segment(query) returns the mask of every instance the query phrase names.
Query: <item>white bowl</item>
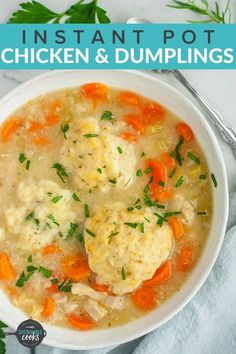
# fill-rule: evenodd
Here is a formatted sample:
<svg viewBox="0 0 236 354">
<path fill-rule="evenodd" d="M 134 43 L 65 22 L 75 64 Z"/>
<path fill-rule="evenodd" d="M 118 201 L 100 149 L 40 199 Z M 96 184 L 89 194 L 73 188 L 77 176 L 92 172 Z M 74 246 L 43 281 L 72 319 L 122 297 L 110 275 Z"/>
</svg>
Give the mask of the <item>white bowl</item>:
<svg viewBox="0 0 236 354">
<path fill-rule="evenodd" d="M 30 99 L 50 91 L 81 85 L 88 82 L 102 82 L 115 87 L 135 91 L 149 98 L 157 101 L 168 108 L 191 126 L 207 158 L 209 170 L 214 173 L 218 182 L 218 187 L 213 189 L 213 198 L 214 206 L 211 230 L 201 258 L 182 288 L 159 308 L 137 320 L 119 327 L 82 332 L 67 328 L 62 328 L 44 324 L 47 334 L 44 343 L 51 346 L 69 349 L 89 349 L 119 344 L 132 340 L 157 328 L 170 319 L 187 304 L 203 284 L 215 262 L 223 240 L 226 227 L 228 212 L 228 193 L 226 171 L 220 148 L 216 139 L 204 117 L 196 107 L 184 96 L 176 90 L 159 80 L 141 72 L 133 71 L 53 71 L 39 76 L 18 87 L 0 101 L 1 122 L 5 119 L 20 106 Z M 28 318 L 23 312 L 12 305 L 5 294 L 1 290 L 0 295 L 0 319 L 15 330 L 19 324 Z"/>
</svg>

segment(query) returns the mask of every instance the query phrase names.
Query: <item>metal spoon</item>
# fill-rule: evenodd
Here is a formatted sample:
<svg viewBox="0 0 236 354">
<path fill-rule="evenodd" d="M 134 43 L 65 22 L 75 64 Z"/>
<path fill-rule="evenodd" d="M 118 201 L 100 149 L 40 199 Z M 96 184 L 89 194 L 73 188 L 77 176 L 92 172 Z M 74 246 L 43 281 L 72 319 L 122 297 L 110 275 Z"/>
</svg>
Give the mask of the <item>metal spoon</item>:
<svg viewBox="0 0 236 354">
<path fill-rule="evenodd" d="M 188 90 L 206 112 L 211 120 L 211 121 L 216 127 L 220 133 L 222 137 L 231 148 L 236 159 L 236 131 L 229 125 L 224 121 L 220 113 L 214 108 L 201 96 L 198 93 L 190 84 L 179 70 L 152 70 L 155 72 L 169 73 L 173 74 L 176 79 Z M 129 23 L 137 24 L 144 23 L 151 23 L 141 18 L 131 18 L 126 22 Z"/>
</svg>

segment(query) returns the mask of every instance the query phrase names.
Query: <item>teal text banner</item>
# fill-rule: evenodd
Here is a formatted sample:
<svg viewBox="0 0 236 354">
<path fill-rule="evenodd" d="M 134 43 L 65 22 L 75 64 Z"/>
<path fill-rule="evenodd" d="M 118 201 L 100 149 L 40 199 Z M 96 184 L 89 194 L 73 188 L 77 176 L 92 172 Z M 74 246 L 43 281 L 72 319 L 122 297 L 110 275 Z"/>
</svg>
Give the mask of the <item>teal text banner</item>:
<svg viewBox="0 0 236 354">
<path fill-rule="evenodd" d="M 193 24 L 143 24 L 137 25 L 125 24 L 87 25 L 79 24 L 71 25 L 59 24 L 37 25 L 21 25 L 1 24 L 0 29 L 0 69 L 236 69 L 236 24 L 229 25 Z"/>
</svg>

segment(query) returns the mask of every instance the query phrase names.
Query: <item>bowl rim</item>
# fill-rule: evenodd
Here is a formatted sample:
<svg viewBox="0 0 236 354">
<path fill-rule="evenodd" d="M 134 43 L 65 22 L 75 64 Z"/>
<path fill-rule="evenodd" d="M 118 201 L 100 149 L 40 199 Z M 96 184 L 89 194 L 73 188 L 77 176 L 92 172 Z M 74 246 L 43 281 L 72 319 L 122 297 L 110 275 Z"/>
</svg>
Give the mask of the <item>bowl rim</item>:
<svg viewBox="0 0 236 354">
<path fill-rule="evenodd" d="M 229 205 L 229 196 L 226 169 L 221 149 L 214 133 L 208 122 L 198 107 L 187 97 L 183 93 L 157 77 L 152 76 L 145 72 L 134 70 L 104 70 L 112 72 L 116 71 L 125 73 L 125 72 L 143 77 L 145 80 L 149 80 L 162 86 L 182 99 L 183 105 L 189 105 L 196 114 L 203 125 L 209 136 L 214 147 L 214 152 L 218 159 L 217 163 L 221 167 L 222 179 L 222 193 L 224 206 L 221 217 L 221 226 L 218 233 L 218 239 L 209 261 L 207 267 L 203 273 L 199 275 L 198 280 L 184 299 L 180 301 L 178 306 L 177 306 L 159 321 L 147 326 L 142 330 L 134 333 L 121 340 L 117 340 L 107 343 L 83 345 L 60 343 L 50 339 L 45 338 L 42 344 L 57 348 L 75 350 L 79 350 L 104 348 L 110 346 L 114 346 L 126 343 L 147 334 L 163 325 L 172 318 L 185 307 L 188 302 L 196 295 L 209 275 L 215 263 L 220 251 L 223 242 L 227 224 Z M 60 74 L 64 74 L 68 72 L 81 72 L 81 70 L 73 70 L 55 70 L 40 74 L 30 79 L 19 85 L 2 98 L 0 100 L 0 105 L 3 105 L 13 98 L 18 92 L 25 88 L 29 89 L 30 85 L 44 78 L 51 77 Z M 0 313 L 0 319 L 10 327 L 16 329 L 17 326 Z M 82 70 L 84 72 L 101 72 L 101 70 Z M 96 329 L 93 333 L 99 333 Z M 123 327 L 123 325 L 112 329 Z M 53 327 L 58 328 L 58 326 L 51 326 Z M 45 93 L 50 92 L 45 90 Z"/>
</svg>

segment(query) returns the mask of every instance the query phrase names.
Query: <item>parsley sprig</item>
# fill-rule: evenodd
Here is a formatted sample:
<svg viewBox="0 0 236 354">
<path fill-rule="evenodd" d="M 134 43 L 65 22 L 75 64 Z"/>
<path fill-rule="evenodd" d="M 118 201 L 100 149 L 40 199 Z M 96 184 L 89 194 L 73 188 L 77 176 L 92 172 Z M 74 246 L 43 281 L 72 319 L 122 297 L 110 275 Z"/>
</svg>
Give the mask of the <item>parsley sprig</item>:
<svg viewBox="0 0 236 354">
<path fill-rule="evenodd" d="M 110 20 L 106 14 L 106 11 L 97 5 L 98 0 L 93 0 L 88 3 L 84 3 L 84 0 L 80 0 L 70 7 L 65 11 L 61 13 L 57 13 L 48 8 L 37 1 L 28 1 L 20 4 L 20 9 L 12 14 L 11 18 L 9 19 L 8 23 L 17 24 L 22 23 L 26 24 L 53 23 L 63 23 L 61 22 L 70 23 L 110 23 Z"/>
<path fill-rule="evenodd" d="M 4 340 L 5 337 L 4 328 L 8 327 L 4 324 L 4 323 L 0 321 L 0 352 L 1 354 L 5 354 L 6 352 L 6 346 Z"/>
<path fill-rule="evenodd" d="M 231 19 L 230 2 L 230 0 L 228 0 L 225 7 L 221 9 L 217 1 L 215 3 L 212 7 L 208 0 L 200 0 L 201 4 L 196 4 L 195 0 L 188 0 L 184 1 L 172 0 L 172 3 L 166 5 L 171 8 L 189 10 L 195 13 L 202 15 L 204 19 L 196 21 L 189 21 L 187 22 L 194 23 L 214 23 L 221 24 L 230 23 Z"/>
</svg>

